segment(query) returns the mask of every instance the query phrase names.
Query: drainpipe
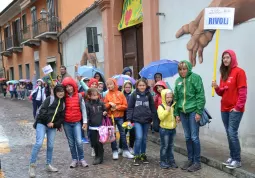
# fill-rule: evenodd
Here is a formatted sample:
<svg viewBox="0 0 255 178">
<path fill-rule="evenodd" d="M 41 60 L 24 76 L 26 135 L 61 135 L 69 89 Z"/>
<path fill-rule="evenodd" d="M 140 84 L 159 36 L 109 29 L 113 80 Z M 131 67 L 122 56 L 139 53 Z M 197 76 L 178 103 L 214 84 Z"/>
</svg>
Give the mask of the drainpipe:
<svg viewBox="0 0 255 178">
<path fill-rule="evenodd" d="M 57 37 L 58 47 L 58 52 L 60 56 L 60 64 L 62 67 L 63 63 L 63 57 L 61 51 L 61 44 L 60 39 L 61 38 Z M 56 15 L 58 18 L 59 20 L 58 11 L 59 0 L 54 1 L 56 2 Z M 61 30 L 61 26 L 60 24 L 60 28 Z M 61 24 L 60 21 L 59 23 Z"/>
</svg>

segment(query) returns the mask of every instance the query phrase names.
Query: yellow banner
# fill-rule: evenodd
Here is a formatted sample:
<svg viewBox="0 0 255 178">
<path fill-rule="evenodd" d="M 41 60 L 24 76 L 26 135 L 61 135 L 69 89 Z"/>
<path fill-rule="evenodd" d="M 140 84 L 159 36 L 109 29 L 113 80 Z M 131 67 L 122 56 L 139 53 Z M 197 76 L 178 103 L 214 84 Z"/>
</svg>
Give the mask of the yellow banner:
<svg viewBox="0 0 255 178">
<path fill-rule="evenodd" d="M 128 27 L 130 27 L 138 24 L 143 22 L 142 2 L 142 1 L 143 0 L 124 0 L 122 13 L 122 17 L 120 22 L 118 26 L 118 30 L 122 30 Z"/>
</svg>

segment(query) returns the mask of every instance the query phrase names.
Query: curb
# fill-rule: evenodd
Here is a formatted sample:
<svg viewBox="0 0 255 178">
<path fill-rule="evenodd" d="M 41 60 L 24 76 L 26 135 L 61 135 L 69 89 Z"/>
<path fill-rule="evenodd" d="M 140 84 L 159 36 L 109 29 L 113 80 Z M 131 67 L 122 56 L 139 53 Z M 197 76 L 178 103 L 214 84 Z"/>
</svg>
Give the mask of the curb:
<svg viewBox="0 0 255 178">
<path fill-rule="evenodd" d="M 222 165 L 222 162 L 219 161 L 212 158 L 201 155 L 201 162 L 209 166 L 214 168 L 232 175 L 238 178 L 255 178 L 255 174 L 249 172 L 242 169 L 236 168 L 238 169 L 232 169 L 234 170 L 229 169 Z M 181 154 L 185 156 L 187 156 L 187 152 L 186 149 L 181 148 L 180 146 L 175 144 L 174 149 L 174 151 Z M 160 138 L 155 137 L 153 134 L 150 134 L 149 138 L 148 136 L 148 140 L 156 144 L 160 145 Z"/>
</svg>

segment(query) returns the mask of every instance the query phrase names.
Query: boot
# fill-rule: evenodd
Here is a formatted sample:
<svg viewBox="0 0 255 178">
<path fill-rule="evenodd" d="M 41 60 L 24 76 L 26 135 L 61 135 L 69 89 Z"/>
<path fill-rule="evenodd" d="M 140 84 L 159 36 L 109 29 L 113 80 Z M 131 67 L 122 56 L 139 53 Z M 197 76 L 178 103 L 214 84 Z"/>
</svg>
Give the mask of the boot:
<svg viewBox="0 0 255 178">
<path fill-rule="evenodd" d="M 100 157 L 96 157 L 93 162 L 93 165 L 97 165 L 101 163 L 101 158 Z"/>
<path fill-rule="evenodd" d="M 36 175 L 36 168 L 35 164 L 30 164 L 29 169 L 29 176 L 30 178 L 34 178 Z"/>
</svg>

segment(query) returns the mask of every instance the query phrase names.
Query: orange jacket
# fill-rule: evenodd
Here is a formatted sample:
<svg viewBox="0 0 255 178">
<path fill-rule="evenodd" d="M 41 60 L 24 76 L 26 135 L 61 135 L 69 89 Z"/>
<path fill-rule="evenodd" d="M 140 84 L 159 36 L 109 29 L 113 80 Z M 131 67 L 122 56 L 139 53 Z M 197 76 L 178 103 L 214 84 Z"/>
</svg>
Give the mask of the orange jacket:
<svg viewBox="0 0 255 178">
<path fill-rule="evenodd" d="M 108 114 L 108 115 L 110 118 L 112 114 L 115 118 L 119 117 L 123 117 L 125 112 L 126 111 L 128 106 L 127 101 L 125 96 L 122 92 L 118 91 L 118 87 L 117 83 L 115 79 L 110 78 L 109 80 L 112 80 L 114 83 L 115 87 L 113 91 L 111 91 L 109 90 L 105 97 L 104 101 Z M 116 109 L 115 111 L 111 111 L 111 107 L 109 103 L 110 102 L 116 104 Z"/>
</svg>

